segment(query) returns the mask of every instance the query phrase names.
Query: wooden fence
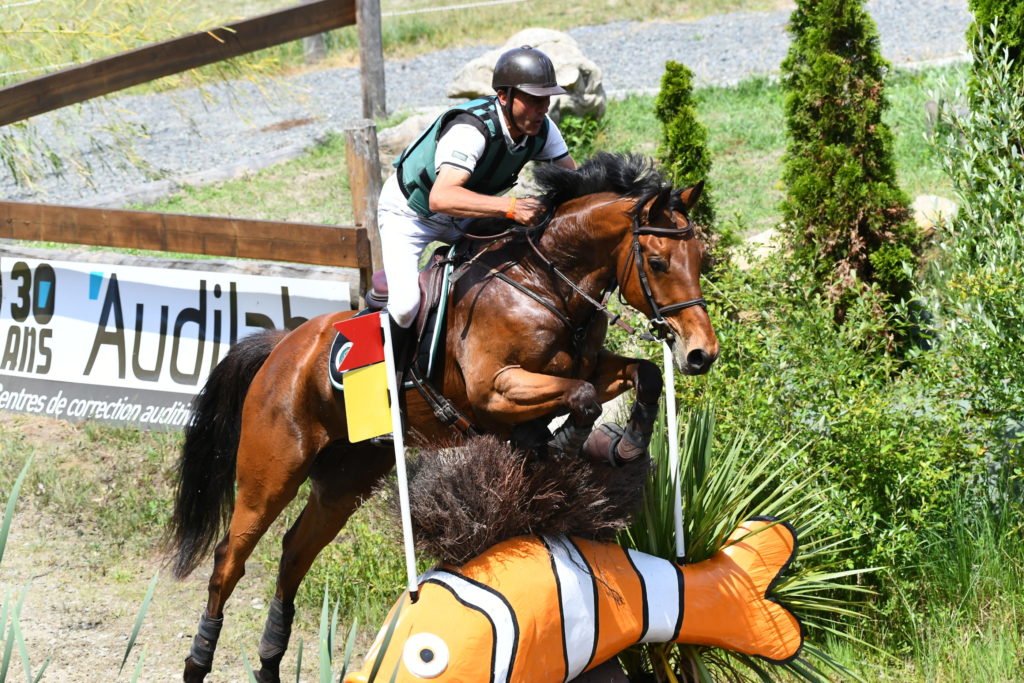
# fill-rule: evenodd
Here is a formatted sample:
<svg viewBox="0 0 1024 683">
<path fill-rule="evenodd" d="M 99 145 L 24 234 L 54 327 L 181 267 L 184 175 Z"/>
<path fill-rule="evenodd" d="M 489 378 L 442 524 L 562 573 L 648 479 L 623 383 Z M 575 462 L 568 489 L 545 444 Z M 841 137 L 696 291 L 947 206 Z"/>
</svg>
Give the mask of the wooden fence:
<svg viewBox="0 0 1024 683">
<path fill-rule="evenodd" d="M 356 24 L 356 0 L 315 0 L 308 3 L 269 13 L 214 29 L 168 40 L 28 80 L 0 89 L 0 127 L 68 105 L 78 103 L 152 80 L 341 27 Z"/>
<path fill-rule="evenodd" d="M 282 261 L 359 269 L 360 292 L 365 292 L 370 282 L 371 248 L 366 228 L 134 211 L 89 208 L 0 201 L 0 238 L 103 246 Z"/>
<path fill-rule="evenodd" d="M 357 146 L 367 150 L 349 161 L 354 178 L 366 178 L 353 187 L 353 202 L 362 228 L 201 216 L 95 209 L 81 207 L 0 202 L 0 238 L 179 252 L 358 268 L 361 293 L 367 290 L 373 268 L 381 268 L 375 214 L 380 170 L 376 155 L 375 129 L 372 122 L 361 121 L 357 134 L 374 138 Z M 356 23 L 357 0 L 316 0 L 210 30 L 179 37 L 22 82 L 0 89 L 0 126 L 186 70 Z M 364 109 L 383 113 L 383 58 L 381 53 L 379 0 L 359 0 L 360 38 L 367 43 L 361 51 L 364 73 Z M 381 83 L 366 83 L 367 64 Z"/>
</svg>

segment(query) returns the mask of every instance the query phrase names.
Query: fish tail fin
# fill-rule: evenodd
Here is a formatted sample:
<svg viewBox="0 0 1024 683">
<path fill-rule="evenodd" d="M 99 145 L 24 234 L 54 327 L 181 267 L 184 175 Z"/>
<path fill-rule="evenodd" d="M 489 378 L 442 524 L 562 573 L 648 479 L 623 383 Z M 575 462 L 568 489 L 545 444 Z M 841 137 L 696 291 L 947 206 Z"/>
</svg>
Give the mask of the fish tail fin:
<svg viewBox="0 0 1024 683">
<path fill-rule="evenodd" d="M 795 556 L 797 548 L 797 537 L 793 528 L 787 523 L 764 517 L 749 519 L 734 530 L 723 549 L 706 561 L 682 567 L 684 578 L 684 615 L 677 642 L 717 646 L 751 655 L 756 655 L 777 663 L 788 662 L 798 656 L 803 644 L 803 627 L 793 613 L 770 596 L 772 590 Z"/>
</svg>

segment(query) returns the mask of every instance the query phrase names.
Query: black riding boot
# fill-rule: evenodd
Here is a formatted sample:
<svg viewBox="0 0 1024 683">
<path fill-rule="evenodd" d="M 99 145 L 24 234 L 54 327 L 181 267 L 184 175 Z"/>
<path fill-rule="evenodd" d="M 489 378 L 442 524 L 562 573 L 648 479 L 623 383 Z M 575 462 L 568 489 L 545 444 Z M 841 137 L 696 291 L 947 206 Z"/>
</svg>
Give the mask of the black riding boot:
<svg viewBox="0 0 1024 683">
<path fill-rule="evenodd" d="M 393 318 L 389 317 L 392 347 L 397 382 L 399 386 L 401 385 L 407 368 L 408 367 L 415 335 L 412 326 L 405 328 L 398 325 Z"/>
</svg>

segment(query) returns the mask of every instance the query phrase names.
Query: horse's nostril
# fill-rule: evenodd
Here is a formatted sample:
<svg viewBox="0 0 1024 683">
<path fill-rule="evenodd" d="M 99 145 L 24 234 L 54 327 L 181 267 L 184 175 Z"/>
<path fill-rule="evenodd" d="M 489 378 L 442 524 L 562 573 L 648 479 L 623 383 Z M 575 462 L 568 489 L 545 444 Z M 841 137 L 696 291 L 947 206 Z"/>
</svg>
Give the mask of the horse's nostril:
<svg viewBox="0 0 1024 683">
<path fill-rule="evenodd" d="M 707 367 L 711 357 L 704 349 L 693 349 L 687 355 L 687 363 L 690 367 L 695 369 Z"/>
</svg>

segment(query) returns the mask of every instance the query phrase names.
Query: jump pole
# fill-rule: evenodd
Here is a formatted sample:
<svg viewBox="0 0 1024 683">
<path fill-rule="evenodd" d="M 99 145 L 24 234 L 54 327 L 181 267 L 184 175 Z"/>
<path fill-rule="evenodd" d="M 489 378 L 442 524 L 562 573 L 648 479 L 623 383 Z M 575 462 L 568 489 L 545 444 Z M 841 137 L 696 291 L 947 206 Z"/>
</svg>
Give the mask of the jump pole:
<svg viewBox="0 0 1024 683">
<path fill-rule="evenodd" d="M 681 490 L 681 472 L 679 471 L 678 420 L 674 382 L 674 368 L 672 352 L 667 340 L 662 342 L 663 357 L 666 417 L 666 428 L 669 453 L 670 469 L 674 482 L 674 519 L 677 562 L 681 564 L 686 555 L 685 548 L 685 534 L 683 524 Z"/>
<path fill-rule="evenodd" d="M 408 588 L 411 602 L 415 603 L 418 599 L 418 586 L 406 467 L 403 432 L 402 427 L 397 379 L 395 373 L 395 366 L 389 317 L 386 310 L 381 312 L 380 319 L 385 341 L 384 352 L 388 382 L 396 468 L 407 574 Z"/>
</svg>

